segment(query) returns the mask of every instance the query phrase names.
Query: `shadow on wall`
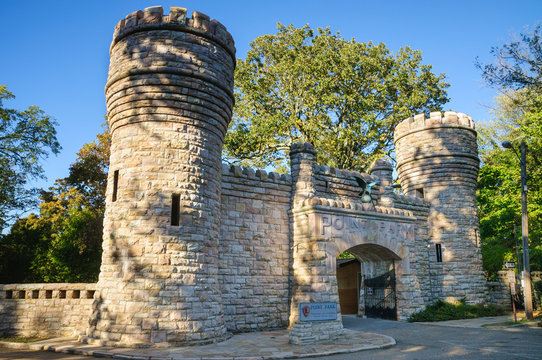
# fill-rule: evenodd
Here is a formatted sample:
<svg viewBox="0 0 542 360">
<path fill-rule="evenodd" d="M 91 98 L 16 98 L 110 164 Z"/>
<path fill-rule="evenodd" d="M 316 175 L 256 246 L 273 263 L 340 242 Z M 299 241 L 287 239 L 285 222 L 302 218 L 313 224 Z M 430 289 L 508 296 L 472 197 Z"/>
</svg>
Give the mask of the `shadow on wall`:
<svg viewBox="0 0 542 360">
<path fill-rule="evenodd" d="M 424 119 L 426 129 L 419 133 L 407 134 L 404 139 L 396 140 L 396 147 L 402 147 L 399 143 L 407 138 L 410 144 L 401 145 L 406 148 L 411 145 L 411 153 L 403 154 L 398 166 L 403 189 L 410 195 L 424 197 L 431 205 L 429 216 L 429 242 L 427 252 L 430 268 L 429 290 L 434 298 L 457 300 L 465 296 L 468 302 L 479 301 L 476 295 L 469 292 L 478 292 L 482 289 L 466 290 L 474 282 L 479 282 L 478 277 L 482 278 L 481 260 L 479 247 L 477 207 L 475 193 L 479 162 L 477 156 L 476 135 L 472 133 L 471 126 L 458 126 L 458 124 L 439 124 L 435 127 L 428 125 L 428 121 L 433 121 L 433 112 L 431 119 Z"/>
</svg>

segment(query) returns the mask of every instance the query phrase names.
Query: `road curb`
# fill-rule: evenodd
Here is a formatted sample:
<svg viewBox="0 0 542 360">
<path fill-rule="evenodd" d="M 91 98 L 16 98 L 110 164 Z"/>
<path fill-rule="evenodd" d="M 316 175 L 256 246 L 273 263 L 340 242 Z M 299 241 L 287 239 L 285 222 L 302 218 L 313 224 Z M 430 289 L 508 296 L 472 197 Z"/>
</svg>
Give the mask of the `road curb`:
<svg viewBox="0 0 542 360">
<path fill-rule="evenodd" d="M 178 352 L 171 348 L 167 354 L 167 348 L 155 349 L 153 354 L 147 354 L 143 355 L 135 354 L 137 350 L 131 349 L 126 349 L 126 353 L 114 353 L 119 351 L 119 348 L 95 348 L 89 349 L 87 344 L 76 343 L 76 339 L 71 338 L 67 339 L 52 339 L 38 343 L 24 343 L 0 342 L 0 345 L 8 348 L 22 350 L 37 350 L 105 358 L 116 359 L 143 360 L 169 360 L 178 359 L 183 355 L 180 347 Z M 304 353 L 295 353 L 291 351 L 284 351 L 280 349 L 271 354 L 261 355 L 257 354 L 257 348 L 253 356 L 237 356 L 231 353 L 220 356 L 208 356 L 204 355 L 196 357 L 182 357 L 185 360 L 201 360 L 205 359 L 228 360 L 260 360 L 283 359 L 309 358 L 313 357 L 352 353 L 368 350 L 382 349 L 389 348 L 396 345 L 396 340 L 389 336 L 378 334 L 382 344 L 365 344 L 361 346 L 351 345 L 337 345 L 337 349 L 327 349 L 324 351 L 315 351 Z M 360 336 L 362 334 L 373 335 L 378 335 L 373 333 L 365 333 L 353 331 L 350 335 Z M 304 346 L 300 346 L 300 350 Z"/>
</svg>

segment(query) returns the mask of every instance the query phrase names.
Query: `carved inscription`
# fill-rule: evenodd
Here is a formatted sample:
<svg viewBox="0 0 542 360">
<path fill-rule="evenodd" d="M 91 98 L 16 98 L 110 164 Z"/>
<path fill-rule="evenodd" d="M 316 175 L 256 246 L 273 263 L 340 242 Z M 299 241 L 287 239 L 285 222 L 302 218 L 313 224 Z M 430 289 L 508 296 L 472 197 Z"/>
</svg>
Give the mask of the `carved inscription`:
<svg viewBox="0 0 542 360">
<path fill-rule="evenodd" d="M 334 238 L 348 238 L 352 237 L 361 238 L 363 242 L 388 241 L 395 241 L 401 243 L 407 242 L 414 239 L 414 225 L 410 223 L 391 221 L 379 219 L 371 219 L 355 217 L 344 215 L 321 214 L 315 213 L 310 217 L 312 223 L 310 227 L 312 231 L 310 235 L 329 239 Z"/>
</svg>

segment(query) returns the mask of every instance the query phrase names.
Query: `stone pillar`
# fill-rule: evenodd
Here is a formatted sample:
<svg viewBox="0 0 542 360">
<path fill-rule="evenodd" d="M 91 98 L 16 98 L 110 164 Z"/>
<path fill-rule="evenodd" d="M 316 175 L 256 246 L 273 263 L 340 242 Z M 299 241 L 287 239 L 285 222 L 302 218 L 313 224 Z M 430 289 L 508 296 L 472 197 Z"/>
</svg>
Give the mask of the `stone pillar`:
<svg viewBox="0 0 542 360">
<path fill-rule="evenodd" d="M 472 119 L 463 113 L 446 112 L 444 116 L 439 112 L 432 112 L 429 119 L 421 114 L 403 121 L 395 129 L 395 141 L 398 175 L 403 191 L 410 196 L 422 197 L 431 204 L 429 216 L 429 256 L 432 292 L 438 298 L 453 300 L 465 299 L 470 303 L 481 303 L 485 301 L 487 294 L 482 267 L 476 197 L 475 191 L 479 166 L 477 147 L 477 135 Z M 437 261 L 437 245 L 442 249 L 442 262 Z"/>
<path fill-rule="evenodd" d="M 314 171 L 316 151 L 315 151 L 313 146 L 309 143 L 293 143 L 290 152 L 292 181 L 293 189 L 293 201 L 295 202 L 312 197 L 315 193 L 315 186 Z"/>
<path fill-rule="evenodd" d="M 314 225 L 314 221 L 308 218 L 312 215 L 299 212 L 307 201 L 303 201 L 311 198 L 315 195 L 314 161 L 316 153 L 311 144 L 293 144 L 290 153 L 292 176 L 293 227 L 292 266 L 293 283 L 291 293 L 291 304 L 289 324 L 290 334 L 290 343 L 302 345 L 326 341 L 340 336 L 343 331 L 339 303 L 338 290 L 335 265 L 335 247 L 328 249 L 329 245 L 328 240 L 318 236 L 318 231 L 309 231 L 309 224 Z M 301 303 L 316 303 L 326 302 L 336 304 L 337 315 L 335 320 L 302 322 L 300 318 L 299 308 Z M 308 200 L 309 206 L 321 203 L 314 197 L 312 202 Z"/>
<path fill-rule="evenodd" d="M 220 23 L 199 12 L 194 12 L 191 19 L 186 17 L 186 8 L 172 7 L 169 15 L 163 15 L 162 7 L 152 7 L 129 15 L 116 26 L 110 51 L 111 58 L 108 81 L 105 89 L 112 142 L 104 224 L 103 255 L 95 305 L 87 335 L 87 341 L 114 346 L 137 346 L 199 344 L 220 341 L 228 337 L 224 323 L 220 289 L 217 279 L 221 181 L 221 153 L 225 132 L 230 121 L 233 102 L 233 73 L 235 65 L 235 50 L 232 37 Z"/>
<path fill-rule="evenodd" d="M 393 190 L 392 186 L 393 180 L 393 168 L 390 162 L 386 161 L 382 159 L 378 159 L 372 163 L 369 169 L 369 174 L 378 177 L 380 184 L 379 188 L 380 192 L 380 203 L 381 205 L 390 207 L 393 206 Z"/>
<path fill-rule="evenodd" d="M 370 167 L 369 172 L 370 174 L 378 177 L 381 183 L 381 186 L 391 186 L 393 181 L 393 168 L 390 162 L 381 159 L 374 161 Z"/>
</svg>

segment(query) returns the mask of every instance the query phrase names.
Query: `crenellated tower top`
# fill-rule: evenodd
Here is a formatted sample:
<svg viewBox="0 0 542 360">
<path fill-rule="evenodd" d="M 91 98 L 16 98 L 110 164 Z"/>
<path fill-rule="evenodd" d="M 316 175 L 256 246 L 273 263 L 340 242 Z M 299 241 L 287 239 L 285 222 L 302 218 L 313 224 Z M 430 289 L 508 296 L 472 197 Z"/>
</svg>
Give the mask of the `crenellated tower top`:
<svg viewBox="0 0 542 360">
<path fill-rule="evenodd" d="M 395 129 L 394 140 L 396 142 L 401 138 L 411 133 L 428 129 L 439 127 L 459 127 L 469 129 L 475 133 L 475 124 L 471 117 L 463 113 L 459 113 L 452 111 L 447 111 L 443 113 L 439 111 L 440 112 L 431 112 L 429 117 L 422 113 L 406 119 L 397 125 Z"/>
<path fill-rule="evenodd" d="M 160 30 L 181 30 L 185 32 L 190 32 L 207 38 L 218 43 L 226 49 L 235 60 L 235 46 L 233 38 L 224 25 L 215 19 L 211 20 L 209 16 L 203 13 L 197 11 L 193 11 L 192 18 L 187 17 L 187 9 L 182 7 L 170 7 L 170 15 L 165 15 L 162 6 L 146 7 L 144 11 L 139 10 L 129 14 L 116 25 L 113 37 L 111 48 L 120 40 L 126 36 L 139 31 Z"/>
</svg>

